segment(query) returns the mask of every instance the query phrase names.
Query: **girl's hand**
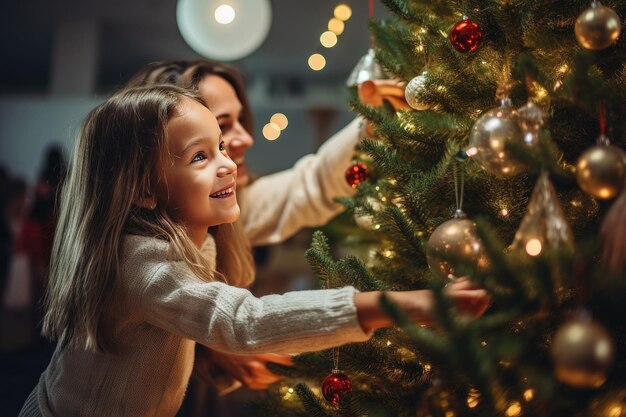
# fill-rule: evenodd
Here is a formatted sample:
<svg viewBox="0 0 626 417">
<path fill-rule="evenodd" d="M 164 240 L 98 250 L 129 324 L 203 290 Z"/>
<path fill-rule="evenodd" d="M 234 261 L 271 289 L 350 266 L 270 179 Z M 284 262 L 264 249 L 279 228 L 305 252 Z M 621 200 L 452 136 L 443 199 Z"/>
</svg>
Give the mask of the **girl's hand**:
<svg viewBox="0 0 626 417">
<path fill-rule="evenodd" d="M 435 301 L 432 291 L 428 290 L 417 290 L 415 291 L 399 291 L 387 292 L 387 296 L 407 313 L 412 321 L 419 324 L 430 325 L 435 321 L 433 316 Z M 466 278 L 460 278 L 446 287 L 445 291 L 447 295 L 453 299 L 459 311 L 470 314 L 477 317 L 483 314 L 489 306 L 490 298 L 485 290 L 476 286 Z M 381 294 L 379 291 L 356 293 L 354 299 L 357 312 L 357 317 L 362 329 L 366 332 L 377 328 L 393 326 L 393 322 L 382 309 L 379 299 Z"/>
<path fill-rule="evenodd" d="M 268 388 L 270 384 L 282 379 L 282 376 L 275 375 L 267 369 L 267 363 L 271 362 L 288 366 L 294 365 L 290 356 L 274 354 L 244 355 L 239 355 L 213 351 L 212 358 L 214 364 L 219 366 L 229 374 L 233 378 L 239 381 L 249 388 L 255 390 L 263 390 Z"/>
<path fill-rule="evenodd" d="M 446 294 L 455 301 L 456 306 L 459 312 L 466 313 L 476 317 L 482 316 L 489 307 L 491 300 L 486 291 L 472 283 L 467 277 L 462 277 L 448 284 L 445 289 Z"/>
</svg>

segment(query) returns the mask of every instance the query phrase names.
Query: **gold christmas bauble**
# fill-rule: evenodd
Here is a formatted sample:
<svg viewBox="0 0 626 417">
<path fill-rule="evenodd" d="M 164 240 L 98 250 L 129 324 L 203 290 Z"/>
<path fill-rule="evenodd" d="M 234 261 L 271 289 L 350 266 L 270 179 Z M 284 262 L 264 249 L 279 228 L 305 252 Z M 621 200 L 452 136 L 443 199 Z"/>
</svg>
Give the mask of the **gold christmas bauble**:
<svg viewBox="0 0 626 417">
<path fill-rule="evenodd" d="M 602 5 L 595 0 L 590 7 L 581 13 L 577 19 L 575 25 L 575 32 L 578 42 L 587 49 L 594 50 L 601 50 L 610 46 L 619 38 L 622 24 L 619 16 L 610 8 Z"/>
<path fill-rule="evenodd" d="M 486 267 L 487 261 L 483 251 L 482 243 L 477 233 L 476 224 L 470 220 L 463 218 L 455 218 L 445 222 L 436 228 L 429 238 L 427 245 L 427 262 L 431 270 L 435 274 L 444 278 L 453 277 L 457 275 L 458 269 L 454 264 L 454 260 L 448 260 L 448 258 L 454 258 L 465 263 L 472 264 L 481 269 Z"/>
<path fill-rule="evenodd" d="M 598 388 L 604 383 L 608 372 L 613 363 L 615 350 L 613 340 L 604 327 L 588 318 L 577 318 L 567 322 L 560 326 L 555 335 L 551 349 L 555 370 L 555 377 L 562 382 L 574 388 Z"/>
<path fill-rule="evenodd" d="M 419 101 L 419 96 L 424 88 L 426 81 L 427 73 L 425 70 L 423 73 L 415 77 L 406 85 L 405 90 L 405 98 L 410 107 L 416 110 L 426 110 L 430 108 L 430 105 L 423 103 Z"/>
<path fill-rule="evenodd" d="M 501 177 L 510 177 L 522 171 L 524 165 L 512 159 L 506 147 L 508 143 L 515 142 L 521 143 L 523 135 L 518 122 L 516 111 L 512 108 L 510 99 L 502 99 L 502 105 L 487 112 L 474 123 L 470 133 L 470 148 L 475 148 L 475 153 L 474 159 L 488 172 Z"/>
<path fill-rule="evenodd" d="M 585 151 L 580 157 L 577 163 L 576 170 L 576 175 L 577 181 L 581 189 L 592 196 L 602 199 L 609 199 L 614 197 L 619 193 L 623 186 L 626 173 L 626 155 L 621 149 L 615 146 L 599 144 L 592 147 Z"/>
</svg>

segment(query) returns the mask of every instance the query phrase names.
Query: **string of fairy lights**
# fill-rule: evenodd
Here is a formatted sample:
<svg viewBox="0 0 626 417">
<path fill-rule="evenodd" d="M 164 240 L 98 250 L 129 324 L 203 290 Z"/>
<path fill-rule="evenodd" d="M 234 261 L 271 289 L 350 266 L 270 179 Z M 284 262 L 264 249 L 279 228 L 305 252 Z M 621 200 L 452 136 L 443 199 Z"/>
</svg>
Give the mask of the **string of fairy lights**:
<svg viewBox="0 0 626 417">
<path fill-rule="evenodd" d="M 333 11 L 333 17 L 330 18 L 327 25 L 327 30 L 322 33 L 319 38 L 320 43 L 323 47 L 328 49 L 337 45 L 339 36 L 345 31 L 345 22 L 351 18 L 352 14 L 352 10 L 347 4 L 341 3 L 336 5 Z M 263 137 L 269 141 L 274 141 L 279 138 L 282 132 L 288 126 L 288 119 L 286 115 L 282 113 L 275 113 L 263 127 L 262 131 Z M 308 59 L 308 64 L 311 69 L 315 71 L 321 71 L 326 65 L 326 59 L 321 53 L 312 53 Z M 233 12 L 227 9 L 218 9 L 214 12 L 216 20 L 227 23 L 233 19 Z"/>
<path fill-rule="evenodd" d="M 347 4 L 341 3 L 334 8 L 333 17 L 329 19 L 326 32 L 325 30 L 320 36 L 320 42 L 323 47 L 328 49 L 334 47 L 338 42 L 338 37 L 345 31 L 345 22 L 349 20 L 352 15 L 352 9 Z M 308 59 L 308 64 L 311 69 L 315 71 L 321 71 L 326 65 L 326 59 L 322 53 L 312 53 Z"/>
</svg>

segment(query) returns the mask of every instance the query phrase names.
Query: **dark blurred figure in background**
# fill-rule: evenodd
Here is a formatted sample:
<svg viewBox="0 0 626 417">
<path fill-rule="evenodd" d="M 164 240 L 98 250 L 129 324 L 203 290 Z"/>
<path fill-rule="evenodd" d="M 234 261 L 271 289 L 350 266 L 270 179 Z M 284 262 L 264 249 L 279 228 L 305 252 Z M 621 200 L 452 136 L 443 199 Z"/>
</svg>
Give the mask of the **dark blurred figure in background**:
<svg viewBox="0 0 626 417">
<path fill-rule="evenodd" d="M 24 400 L 49 362 L 55 346 L 40 335 L 41 310 L 40 303 L 47 278 L 51 252 L 57 218 L 57 197 L 67 169 L 61 146 L 51 145 L 44 152 L 37 180 L 30 191 L 23 180 L 11 178 L 10 174 L 0 168 L 0 197 L 2 212 L 0 223 L 0 290 L 1 294 L 0 329 L 0 415 L 17 415 Z"/>
<path fill-rule="evenodd" d="M 27 218 L 24 222 L 20 239 L 24 249 L 31 263 L 33 277 L 34 301 L 37 302 L 44 286 L 47 277 L 57 216 L 57 197 L 59 189 L 67 169 L 61 148 L 57 145 L 51 145 L 46 151 L 41 171 L 34 189 L 34 194 Z"/>
<path fill-rule="evenodd" d="M 6 223 L 4 214 L 7 196 L 9 177 L 8 172 L 4 166 L 0 166 L 0 248 L 0 303 L 3 298 L 4 292 L 6 285 L 10 255 L 10 250 L 12 238 L 10 229 Z"/>
</svg>

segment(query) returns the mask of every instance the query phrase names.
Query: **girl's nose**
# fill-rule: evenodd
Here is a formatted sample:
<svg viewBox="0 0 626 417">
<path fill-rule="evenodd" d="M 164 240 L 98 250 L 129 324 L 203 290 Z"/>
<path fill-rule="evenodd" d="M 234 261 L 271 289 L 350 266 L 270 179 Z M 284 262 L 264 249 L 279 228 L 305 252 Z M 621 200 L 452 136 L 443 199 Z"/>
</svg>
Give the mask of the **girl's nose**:
<svg viewBox="0 0 626 417">
<path fill-rule="evenodd" d="M 237 171 L 237 166 L 235 162 L 227 155 L 221 154 L 220 158 L 220 162 L 221 166 L 218 170 L 218 174 L 219 176 L 223 176 L 230 175 Z"/>
</svg>

